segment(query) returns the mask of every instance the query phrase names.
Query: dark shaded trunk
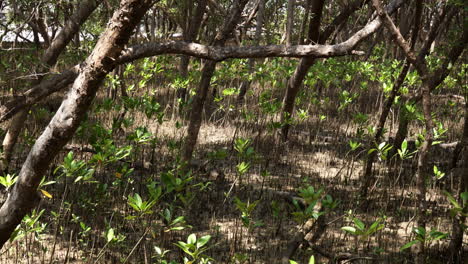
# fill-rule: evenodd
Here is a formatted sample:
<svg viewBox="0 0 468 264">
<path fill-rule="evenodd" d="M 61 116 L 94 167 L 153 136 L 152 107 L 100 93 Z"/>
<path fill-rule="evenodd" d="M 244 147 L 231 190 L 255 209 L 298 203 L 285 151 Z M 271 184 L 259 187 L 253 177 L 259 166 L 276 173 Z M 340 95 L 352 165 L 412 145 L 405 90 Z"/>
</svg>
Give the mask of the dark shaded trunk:
<svg viewBox="0 0 468 264">
<path fill-rule="evenodd" d="M 300 35 L 298 43 L 299 44 L 301 45 L 305 43 L 306 34 L 307 26 L 310 14 L 311 4 L 312 6 L 312 0 L 307 0 L 305 10 L 304 16 L 302 21 L 301 26 Z"/>
<path fill-rule="evenodd" d="M 205 103 L 210 85 L 211 79 L 214 73 L 216 66 L 216 61 L 206 61 L 203 66 L 201 79 L 198 87 L 197 92 L 193 100 L 191 109 L 190 122 L 187 131 L 187 136 L 184 145 L 183 160 L 189 162 L 191 159 L 198 137 L 199 131 L 201 126 L 204 104 Z"/>
<path fill-rule="evenodd" d="M 299 91 L 305 77 L 308 71 L 315 61 L 315 58 L 302 58 L 300 62 L 295 71 L 287 83 L 287 87 L 283 102 L 282 121 L 283 127 L 281 132 L 283 141 L 287 140 L 288 133 L 290 126 L 290 121 L 292 117 L 295 99 Z M 325 0 L 314 0 L 311 7 L 311 18 L 309 26 L 308 39 L 307 43 L 317 43 L 319 39 L 320 26 Z"/>
<path fill-rule="evenodd" d="M 75 81 L 72 88 L 47 127 L 32 148 L 19 174 L 19 178 L 5 202 L 0 209 L 0 247 L 2 247 L 25 215 L 32 210 L 40 199 L 37 193 L 37 188 L 43 176 L 49 168 L 51 162 L 66 143 L 70 140 L 90 106 L 101 83 L 107 74 L 114 68 L 116 59 L 128 41 L 135 27 L 154 1 L 146 0 L 122 0 L 119 10 L 115 12 L 107 28 L 101 36 L 92 53 L 81 67 L 79 75 Z"/>
<path fill-rule="evenodd" d="M 295 0 L 288 0 L 287 8 L 287 12 L 285 34 L 285 41 L 286 45 L 291 45 L 292 41 L 292 32 L 293 28 L 294 16 Z"/>
<path fill-rule="evenodd" d="M 425 122 L 425 127 L 426 131 L 425 140 L 419 150 L 419 154 L 417 166 L 416 183 L 417 193 L 416 220 L 417 226 L 426 229 L 426 214 L 427 210 L 426 191 L 426 179 L 428 176 L 428 156 L 433 140 L 433 133 L 432 129 L 434 126 L 431 113 L 431 89 L 427 83 L 423 83 L 422 91 L 423 95 L 422 103 Z M 421 264 L 426 263 L 425 254 L 425 247 L 424 243 L 419 243 L 415 246 L 416 256 L 416 263 Z"/>
<path fill-rule="evenodd" d="M 464 127 L 463 132 L 462 139 L 458 145 L 459 151 L 458 153 L 454 153 L 454 158 L 455 156 L 458 161 L 458 157 L 464 148 L 464 158 L 462 164 L 462 169 L 458 171 L 459 177 L 459 181 L 457 191 L 458 203 L 463 206 L 463 201 L 460 195 L 464 192 L 468 192 L 468 103 L 465 103 L 465 108 Z M 461 215 L 457 215 L 453 220 L 452 225 L 452 237 L 449 245 L 450 253 L 450 263 L 456 264 L 457 263 L 462 263 L 463 255 L 462 256 L 464 229 L 464 225 L 466 221 L 466 217 Z M 464 208 L 463 213 L 466 214 L 468 213 L 468 206 L 465 205 Z M 455 166 L 456 168 L 456 161 L 454 164 Z"/>
<path fill-rule="evenodd" d="M 449 16 L 453 16 L 456 10 L 448 6 L 441 11 L 439 16 L 435 16 L 433 21 L 431 22 L 432 26 L 419 52 L 419 57 L 421 61 L 424 57 L 428 55 L 431 46 L 438 34 L 440 28 L 443 28 L 444 26 L 445 17 Z M 392 157 L 400 147 L 402 143 L 406 137 L 408 133 L 408 128 L 411 121 L 407 114 L 405 109 L 400 109 L 400 115 L 398 127 L 392 149 L 390 153 Z M 415 96 L 407 101 L 410 101 L 416 99 Z"/>
<path fill-rule="evenodd" d="M 358 0 L 353 2 L 347 6 L 343 10 L 321 34 L 319 34 L 319 30 L 322 10 L 325 1 L 321 1 L 321 6 L 318 5 L 317 0 L 313 0 L 310 12 L 311 16 L 306 43 L 311 43 L 313 42 L 323 44 L 333 33 L 338 27 L 342 24 L 357 10 L 361 7 L 363 3 L 367 2 L 367 0 Z M 282 117 L 282 129 L 281 134 L 283 142 L 287 140 L 290 127 L 290 122 L 288 122 L 292 117 L 295 99 L 299 91 L 305 77 L 308 71 L 315 61 L 315 58 L 302 58 L 295 71 L 287 83 L 286 93 L 283 102 Z M 395 9 L 395 6 L 402 4 L 395 0 L 391 9 Z M 376 31 L 372 28 L 372 32 Z"/>
<path fill-rule="evenodd" d="M 198 34 L 204 15 L 206 11 L 207 4 L 207 0 L 199 0 L 196 10 L 194 14 L 187 27 L 187 29 L 184 33 L 184 41 L 191 42 L 195 40 Z M 185 55 L 180 56 L 179 73 L 182 79 L 186 79 L 188 76 L 188 68 L 190 61 L 190 57 Z M 177 91 L 178 98 L 185 102 L 187 98 L 187 88 L 179 88 Z"/>
<path fill-rule="evenodd" d="M 372 149 L 379 144 L 384 131 L 386 121 L 391 108 L 395 99 L 400 93 L 399 91 L 405 79 L 410 67 L 409 61 L 406 61 L 397 79 L 394 84 L 391 92 L 382 110 L 377 126 L 373 141 L 369 146 L 367 153 Z M 377 156 L 377 152 L 373 151 L 368 155 L 365 166 L 363 177 L 364 183 L 361 189 L 361 197 L 368 197 L 369 190 L 373 178 L 372 171 L 373 164 Z M 422 13 L 422 0 L 419 0 L 415 2 L 416 4 L 416 11 L 413 25 L 414 25 L 411 37 L 411 50 L 414 50 L 419 32 L 420 28 L 421 19 Z M 406 137 L 405 133 L 402 137 Z"/>
<path fill-rule="evenodd" d="M 186 137 L 183 149 L 182 158 L 183 163 L 186 165 L 190 162 L 198 137 L 199 131 L 201 126 L 203 107 L 209 90 L 211 79 L 214 73 L 216 66 L 216 61 L 206 61 L 203 66 L 201 79 L 194 98 L 191 109 L 190 120 Z M 242 11 L 249 0 L 237 0 L 233 5 L 230 18 L 226 22 L 223 27 L 215 38 L 213 45 L 216 46 L 224 46 L 226 41 L 234 30 L 241 17 Z"/>
<path fill-rule="evenodd" d="M 410 63 L 406 63 L 403 68 L 395 82 L 389 97 L 388 97 L 380 115 L 376 130 L 373 140 L 369 145 L 367 153 L 372 149 L 376 147 L 380 142 L 385 127 L 385 123 L 389 114 L 394 101 L 396 97 L 400 94 L 399 90 L 402 85 L 410 67 Z M 368 154 L 364 170 L 363 179 L 364 182 L 361 188 L 361 197 L 366 197 L 368 196 L 370 185 L 371 187 L 373 177 L 372 172 L 373 164 L 377 157 L 377 152 L 373 151 L 372 153 Z"/>
<path fill-rule="evenodd" d="M 265 0 L 259 0 L 258 4 L 258 8 L 256 20 L 256 28 L 254 40 L 254 45 L 258 45 L 260 42 L 262 31 L 264 14 Z M 249 80 L 244 80 L 241 84 L 239 91 L 238 97 L 237 99 L 238 103 L 241 103 L 244 99 L 245 95 L 250 88 L 251 81 Z M 249 59 L 249 67 L 248 69 L 249 75 L 253 72 L 255 64 L 255 60 L 253 58 Z"/>
<path fill-rule="evenodd" d="M 416 210 L 416 226 L 421 228 L 426 229 L 427 208 L 426 193 L 426 180 L 428 176 L 428 156 L 433 140 L 433 124 L 431 108 L 431 91 L 435 89 L 446 77 L 450 71 L 448 65 L 455 62 L 463 52 L 468 40 L 468 30 L 465 24 L 461 38 L 456 43 L 450 51 L 446 59 L 438 69 L 432 72 L 428 69 L 427 63 L 422 57 L 418 57 L 414 54 L 410 45 L 405 40 L 387 13 L 382 9 L 380 0 L 372 0 L 373 4 L 382 20 L 384 25 L 389 31 L 393 39 L 398 45 L 404 53 L 408 61 L 414 65 L 422 81 L 422 85 L 421 89 L 422 93 L 422 103 L 426 134 L 424 136 L 424 141 L 419 149 L 416 178 L 416 197 L 417 201 Z M 426 263 L 425 243 L 417 243 L 414 248 L 415 252 L 415 262 L 418 264 Z M 422 0 L 417 2 L 422 6 Z"/>
</svg>

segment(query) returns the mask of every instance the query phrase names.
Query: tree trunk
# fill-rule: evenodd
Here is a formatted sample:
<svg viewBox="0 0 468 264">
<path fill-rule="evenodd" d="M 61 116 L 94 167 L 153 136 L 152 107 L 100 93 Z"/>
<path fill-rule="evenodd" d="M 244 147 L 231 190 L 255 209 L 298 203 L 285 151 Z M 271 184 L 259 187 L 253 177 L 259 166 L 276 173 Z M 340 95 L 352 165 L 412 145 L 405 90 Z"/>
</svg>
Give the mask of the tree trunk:
<svg viewBox="0 0 468 264">
<path fill-rule="evenodd" d="M 289 121 L 292 116 L 295 100 L 298 92 L 309 69 L 315 62 L 315 58 L 306 57 L 300 60 L 300 62 L 295 71 L 287 83 L 287 87 L 283 103 L 282 120 L 283 127 L 281 132 L 283 141 L 287 140 L 288 133 L 290 126 Z M 314 0 L 312 4 L 311 11 L 311 20 L 309 26 L 308 40 L 307 43 L 318 42 L 319 38 L 319 33 L 323 7 L 325 0 Z"/>
<path fill-rule="evenodd" d="M 68 44 L 78 32 L 80 27 L 97 7 L 101 1 L 88 0 L 81 3 L 74 14 L 72 15 L 71 19 L 67 21 L 63 28 L 47 49 L 41 59 L 41 64 L 39 67 L 38 72 L 48 71 L 47 68 L 53 66 L 57 61 L 59 56 L 65 49 Z M 19 136 L 25 124 L 30 107 L 26 107 L 17 114 L 16 117 L 11 120 L 10 126 L 4 139 L 2 144 L 4 149 L 3 156 L 1 159 L 0 171 L 6 172 L 8 169 L 13 150 Z M 38 79 L 34 80 L 32 84 L 37 86 L 41 81 L 41 75 Z"/>
<path fill-rule="evenodd" d="M 0 248 L 8 240 L 11 234 L 26 214 L 32 210 L 40 199 L 37 193 L 37 188 L 42 178 L 48 169 L 50 164 L 61 149 L 71 138 L 90 106 L 101 83 L 105 77 L 115 66 L 115 61 L 128 41 L 134 29 L 154 1 L 146 0 L 122 0 L 119 10 L 115 12 L 107 28 L 100 38 L 93 51 L 81 68 L 80 73 L 67 96 L 45 130 L 33 146 L 21 170 L 17 181 L 7 199 L 0 209 Z"/>
<path fill-rule="evenodd" d="M 206 61 L 203 66 L 201 79 L 194 99 L 192 105 L 189 125 L 183 149 L 182 160 L 185 167 L 191 160 L 198 136 L 201 125 L 203 108 L 207 95 L 209 89 L 212 76 L 216 67 L 216 61 Z M 223 46 L 230 35 L 234 30 L 241 16 L 241 14 L 248 0 L 237 0 L 233 5 L 230 18 L 226 22 L 223 27 L 215 38 L 214 42 L 214 46 Z"/>
<path fill-rule="evenodd" d="M 373 141 L 369 146 L 367 153 L 378 144 L 380 143 L 380 138 L 382 137 L 385 125 L 386 120 L 395 99 L 399 94 L 399 90 L 405 79 L 409 69 L 410 65 L 407 61 L 404 66 L 397 79 L 392 89 L 391 93 L 386 102 L 382 110 L 377 126 Z M 371 185 L 372 177 L 372 172 L 373 164 L 377 156 L 377 152 L 375 150 L 367 156 L 363 177 L 364 184 L 361 188 L 361 197 L 365 198 L 368 197 L 369 189 Z"/>
<path fill-rule="evenodd" d="M 392 89 L 391 93 L 384 106 L 382 110 L 374 137 L 374 141 L 370 144 L 367 153 L 378 144 L 383 134 L 385 123 L 391 108 L 396 97 L 400 94 L 399 90 L 403 83 L 409 70 L 410 66 L 410 62 L 406 61 Z M 363 177 L 364 183 L 361 189 L 361 197 L 368 197 L 368 192 L 371 185 L 372 177 L 372 168 L 378 153 L 374 151 L 369 154 L 367 158 Z M 418 0 L 416 3 L 416 10 L 414 22 L 413 24 L 414 26 L 411 37 L 411 50 L 413 50 L 416 44 L 420 28 L 422 12 L 422 0 Z M 394 147 L 401 147 L 401 142 L 400 145 Z M 406 134 L 403 136 L 406 137 Z"/>
<path fill-rule="evenodd" d="M 291 45 L 292 41 L 291 37 L 293 28 L 294 20 L 294 16 L 295 0 L 288 0 L 287 9 L 286 25 L 285 34 L 285 41 L 286 45 Z"/>
<path fill-rule="evenodd" d="M 423 83 L 422 89 L 423 95 L 422 101 L 424 118 L 425 118 L 425 126 L 426 132 L 425 139 L 419 151 L 416 180 L 417 195 L 418 206 L 417 204 L 416 220 L 417 226 L 426 229 L 426 214 L 427 210 L 426 191 L 426 182 L 428 167 L 428 155 L 432 144 L 433 136 L 432 128 L 434 127 L 431 112 L 431 89 L 427 83 Z M 421 264 L 426 263 L 424 243 L 418 243 L 415 248 L 416 254 L 416 264 Z"/>
<path fill-rule="evenodd" d="M 305 43 L 306 34 L 307 26 L 307 22 L 309 18 L 311 6 L 312 4 L 312 0 L 307 0 L 305 10 L 304 16 L 302 21 L 301 26 L 300 35 L 298 43 L 301 45 Z"/>
<path fill-rule="evenodd" d="M 254 45 L 258 45 L 260 42 L 262 33 L 263 23 L 264 14 L 265 0 L 259 0 L 258 4 L 258 8 L 256 20 L 256 28 L 254 40 Z M 239 104 L 240 103 L 244 100 L 245 95 L 250 88 L 251 81 L 249 80 L 244 80 L 241 85 L 237 100 Z M 249 69 L 248 67 L 249 76 L 253 72 L 255 64 L 255 59 L 251 58 L 250 60 L 249 58 Z"/>
<path fill-rule="evenodd" d="M 194 14 L 187 28 L 186 32 L 184 32 L 184 41 L 191 42 L 195 40 L 198 34 L 204 14 L 205 14 L 207 5 L 207 0 L 199 0 L 198 5 Z M 179 69 L 179 73 L 182 78 L 185 79 L 188 77 L 188 68 L 190 61 L 190 56 L 182 55 L 180 59 Z M 185 102 L 187 98 L 187 88 L 179 88 L 177 92 L 178 98 Z"/>
<path fill-rule="evenodd" d="M 465 113 L 464 128 L 461 142 L 456 147 L 460 146 L 460 152 L 458 153 L 453 153 L 458 155 L 464 149 L 464 159 L 462 165 L 463 169 L 459 171 L 460 178 L 459 180 L 457 193 L 458 199 L 458 203 L 463 206 L 463 202 L 461 196 L 462 192 L 468 192 L 468 103 L 465 103 Z M 449 245 L 450 253 L 450 263 L 456 264 L 457 263 L 462 263 L 463 254 L 462 250 L 464 231 L 464 224 L 466 221 L 466 217 L 459 215 L 461 216 L 453 218 L 452 227 L 452 238 Z M 467 206 L 465 206 L 463 213 L 468 214 Z"/>
<path fill-rule="evenodd" d="M 311 16 L 311 20 L 309 24 L 308 35 L 306 43 L 317 42 L 315 43 L 323 44 L 329 38 L 339 25 L 343 23 L 357 10 L 358 10 L 365 1 L 361 0 L 354 1 L 345 8 L 320 35 L 319 32 L 320 23 L 324 1 L 318 0 L 313 0 L 310 12 Z M 299 91 L 305 77 L 310 67 L 314 64 L 315 60 L 314 58 L 306 57 L 301 60 L 295 71 L 287 83 L 286 93 L 283 102 L 282 117 L 282 123 L 283 125 L 281 133 L 283 142 L 287 140 L 290 127 L 288 120 L 292 117 L 295 99 Z M 396 3 L 396 7 L 402 3 Z M 374 32 L 378 27 L 371 31 Z M 394 11 L 395 7 L 390 11 Z"/>
</svg>

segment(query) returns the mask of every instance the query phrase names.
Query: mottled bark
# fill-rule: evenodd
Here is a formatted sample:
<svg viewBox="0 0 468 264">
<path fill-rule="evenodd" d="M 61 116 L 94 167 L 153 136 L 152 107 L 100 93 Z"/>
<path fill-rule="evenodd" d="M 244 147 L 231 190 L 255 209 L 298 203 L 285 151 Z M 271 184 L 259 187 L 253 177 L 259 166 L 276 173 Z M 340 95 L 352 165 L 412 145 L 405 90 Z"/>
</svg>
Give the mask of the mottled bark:
<svg viewBox="0 0 468 264">
<path fill-rule="evenodd" d="M 0 209 L 0 248 L 8 240 L 11 234 L 26 214 L 32 210 L 40 199 L 37 193 L 37 188 L 42 178 L 48 169 L 52 161 L 64 145 L 70 140 L 90 106 L 101 83 L 105 77 L 115 66 L 115 60 L 120 54 L 124 46 L 128 41 L 135 27 L 154 1 L 146 0 L 122 0 L 118 11 L 115 12 L 108 26 L 100 38 L 93 51 L 81 67 L 79 74 L 66 98 L 41 136 L 37 139 L 20 171 L 18 179 L 7 199 Z"/>
<path fill-rule="evenodd" d="M 60 54 L 64 51 L 66 47 L 79 30 L 80 26 L 85 22 L 92 12 L 96 9 L 100 2 L 101 1 L 88 0 L 87 1 L 81 2 L 75 13 L 72 16 L 65 24 L 63 28 L 57 36 L 48 47 L 41 59 L 41 64 L 37 70 L 39 72 L 48 71 L 48 67 L 55 65 Z M 3 147 L 3 154 L 0 158 L 0 171 L 4 172 L 7 171 L 12 156 L 12 152 L 20 134 L 25 124 L 29 110 L 29 107 L 24 107 L 11 121 L 10 126 L 2 143 Z M 33 85 L 39 84 L 42 78 L 42 76 L 33 81 Z"/>
<path fill-rule="evenodd" d="M 44 54 L 41 61 L 49 67 L 54 65 L 57 61 L 58 57 L 73 38 L 77 33 L 82 25 L 99 5 L 102 1 L 91 0 L 87 0 L 81 2 L 74 13 L 66 22 L 64 26 L 52 42 L 49 47 Z"/>
</svg>

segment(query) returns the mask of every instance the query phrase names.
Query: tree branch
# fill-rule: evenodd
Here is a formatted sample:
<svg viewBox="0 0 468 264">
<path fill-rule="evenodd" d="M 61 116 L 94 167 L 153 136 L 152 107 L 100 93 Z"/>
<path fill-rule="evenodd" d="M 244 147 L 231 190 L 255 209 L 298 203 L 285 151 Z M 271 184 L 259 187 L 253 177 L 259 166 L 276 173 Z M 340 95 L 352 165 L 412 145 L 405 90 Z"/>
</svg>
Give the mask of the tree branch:
<svg viewBox="0 0 468 264">
<path fill-rule="evenodd" d="M 220 61 L 231 58 L 254 58 L 277 57 L 320 57 L 318 58 L 352 55 L 363 55 L 363 52 L 354 50 L 355 47 L 364 39 L 375 32 L 382 24 L 381 19 L 377 17 L 344 42 L 333 45 L 301 45 L 293 46 L 277 45 L 255 46 L 251 47 L 247 46 L 242 47 L 234 46 L 229 47 L 211 46 L 180 41 L 164 43 L 151 43 L 136 45 L 125 50 L 117 61 L 120 64 L 131 62 L 135 60 L 147 57 L 168 54 L 182 54 L 210 60 Z M 65 87 L 73 82 L 78 73 L 78 66 L 75 66 L 61 74 L 53 76 L 50 80 L 45 80 L 40 84 L 33 87 L 18 97 L 11 100 L 7 103 L 0 106 L 0 123 L 6 121 L 23 108 L 34 104 L 51 94 L 65 88 Z M 404 3 L 404 0 L 394 0 L 386 8 L 386 12 L 392 12 Z"/>
</svg>

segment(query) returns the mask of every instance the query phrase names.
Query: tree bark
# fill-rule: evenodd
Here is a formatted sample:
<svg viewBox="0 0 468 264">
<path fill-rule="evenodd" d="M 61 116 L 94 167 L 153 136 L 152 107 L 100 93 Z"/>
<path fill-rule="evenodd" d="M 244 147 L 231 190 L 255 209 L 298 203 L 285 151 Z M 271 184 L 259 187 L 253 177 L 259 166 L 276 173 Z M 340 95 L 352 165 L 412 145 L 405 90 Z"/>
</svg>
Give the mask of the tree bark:
<svg viewBox="0 0 468 264">
<path fill-rule="evenodd" d="M 258 45 L 260 42 L 261 37 L 262 33 L 263 23 L 264 14 L 265 0 L 259 0 L 258 5 L 258 9 L 256 19 L 256 28 L 254 40 L 254 45 Z M 244 80 L 241 85 L 239 91 L 238 97 L 237 99 L 238 103 L 241 103 L 244 99 L 245 95 L 249 89 L 250 87 L 251 81 L 249 80 Z M 248 63 L 249 67 L 248 69 L 249 75 L 253 72 L 255 64 L 255 60 L 252 58 L 250 58 Z"/>
<path fill-rule="evenodd" d="M 295 0 L 288 0 L 287 9 L 286 25 L 285 32 L 285 44 L 287 45 L 291 45 L 292 43 L 292 36 L 291 38 L 293 28 L 294 20 L 294 16 Z"/>
<path fill-rule="evenodd" d="M 428 155 L 433 139 L 433 122 L 431 112 L 431 91 L 437 87 L 445 78 L 449 74 L 448 62 L 455 62 L 464 50 L 468 40 L 468 30 L 465 24 L 461 38 L 454 46 L 449 53 L 448 58 L 437 70 L 432 73 L 429 70 L 426 61 L 421 57 L 416 57 L 411 48 L 405 40 L 388 15 L 382 8 L 379 0 L 372 0 L 374 6 L 382 20 L 385 26 L 390 32 L 393 39 L 403 51 L 408 61 L 414 65 L 422 81 L 422 99 L 423 113 L 425 121 L 425 131 L 426 129 L 425 139 L 419 151 L 416 179 L 417 199 L 416 223 L 418 227 L 426 229 L 426 214 L 427 210 L 426 191 L 426 182 L 428 167 Z M 418 264 L 426 263 L 425 243 L 418 243 L 415 247 L 415 262 Z"/>
<path fill-rule="evenodd" d="M 373 142 L 369 146 L 367 153 L 378 144 L 383 134 L 385 123 L 391 108 L 396 97 L 400 94 L 399 90 L 403 83 L 405 79 L 410 67 L 410 63 L 406 61 L 401 72 L 400 73 L 384 106 L 382 110 L 374 137 Z M 372 178 L 372 168 L 374 163 L 377 156 L 377 151 L 369 153 L 367 158 L 363 176 L 364 183 L 361 189 L 361 197 L 368 197 L 369 187 L 370 189 Z M 413 25 L 414 25 L 413 31 L 411 37 L 411 51 L 415 47 L 420 27 L 422 12 L 422 0 L 418 0 L 416 3 L 416 11 Z"/>
<path fill-rule="evenodd" d="M 306 3 L 304 16 L 301 25 L 300 34 L 298 44 L 302 45 L 303 44 L 305 43 L 306 33 L 307 25 L 308 25 L 307 21 L 309 20 L 311 5 L 312 7 L 312 0 L 307 0 Z"/>
<path fill-rule="evenodd" d="M 70 20 L 68 20 L 61 31 L 48 47 L 41 59 L 41 64 L 39 67 L 38 72 L 42 72 L 49 69 L 46 69 L 56 64 L 59 56 L 65 49 L 68 44 L 77 33 L 80 27 L 97 7 L 100 3 L 100 1 L 88 0 L 81 3 L 74 14 L 72 16 Z M 0 158 L 0 172 L 7 172 L 12 155 L 12 152 L 19 136 L 26 122 L 27 116 L 30 108 L 26 107 L 19 112 L 12 120 L 6 135 L 2 143 L 3 147 L 3 154 Z M 37 78 L 39 79 L 32 81 L 33 85 L 41 83 L 42 77 Z"/>
<path fill-rule="evenodd" d="M 295 99 L 299 91 L 305 77 L 308 71 L 315 61 L 315 58 L 309 57 L 301 59 L 301 60 L 295 71 L 287 83 L 286 91 L 283 102 L 282 116 L 281 117 L 283 126 L 281 132 L 282 140 L 285 141 L 287 140 L 290 127 L 289 121 L 293 113 Z M 359 0 L 352 3 L 337 16 L 329 27 L 321 34 L 319 32 L 323 6 L 325 1 L 317 0 L 313 0 L 311 8 L 311 18 L 308 32 L 307 43 L 315 43 L 320 44 L 324 43 L 337 27 L 345 21 L 353 13 L 360 8 L 363 1 Z"/>
<path fill-rule="evenodd" d="M 66 98 L 41 136 L 37 139 L 20 171 L 18 179 L 7 199 L 0 209 L 0 248 L 8 240 L 11 234 L 26 214 L 32 210 L 40 199 L 37 193 L 37 188 L 42 178 L 48 169 L 51 162 L 62 148 L 73 135 L 90 106 L 101 83 L 105 77 L 115 66 L 115 62 L 132 34 L 134 29 L 154 1 L 146 0 L 122 0 L 118 11 L 115 12 L 107 28 L 100 38 L 93 51 L 81 68 L 79 74 Z"/>
<path fill-rule="evenodd" d="M 460 153 L 464 148 L 465 150 L 463 154 L 464 158 L 462 165 L 463 169 L 459 172 L 460 177 L 457 190 L 458 203 L 463 206 L 463 202 L 461 196 L 462 192 L 468 192 L 468 104 L 465 103 L 465 109 L 464 128 L 462 138 L 460 142 L 456 147 L 460 146 Z M 463 254 L 462 250 L 464 231 L 464 224 L 467 218 L 461 215 L 454 218 L 452 224 L 452 238 L 449 245 L 450 253 L 450 263 L 456 264 L 457 263 L 462 263 Z M 468 214 L 467 206 L 465 206 L 463 213 Z"/>
<path fill-rule="evenodd" d="M 198 34 L 204 14 L 205 14 L 207 5 L 207 0 L 199 0 L 198 5 L 194 14 L 187 28 L 186 32 L 184 32 L 184 41 L 191 42 L 195 40 Z M 188 76 L 188 68 L 190 61 L 190 57 L 186 55 L 182 55 L 180 58 L 179 73 L 182 79 L 186 79 Z M 178 98 L 185 102 L 187 95 L 187 88 L 180 88 L 177 92 Z"/>
<path fill-rule="evenodd" d="M 210 85 L 211 79 L 214 73 L 216 66 L 216 61 L 209 60 L 204 63 L 201 79 L 192 104 L 189 124 L 187 134 L 182 152 L 182 162 L 186 165 L 190 162 L 197 140 L 201 124 L 203 108 Z M 213 45 L 216 46 L 223 46 L 230 35 L 234 30 L 241 17 L 242 11 L 249 0 L 236 0 L 230 12 L 231 16 L 226 22 L 220 32 L 215 38 Z"/>
</svg>

